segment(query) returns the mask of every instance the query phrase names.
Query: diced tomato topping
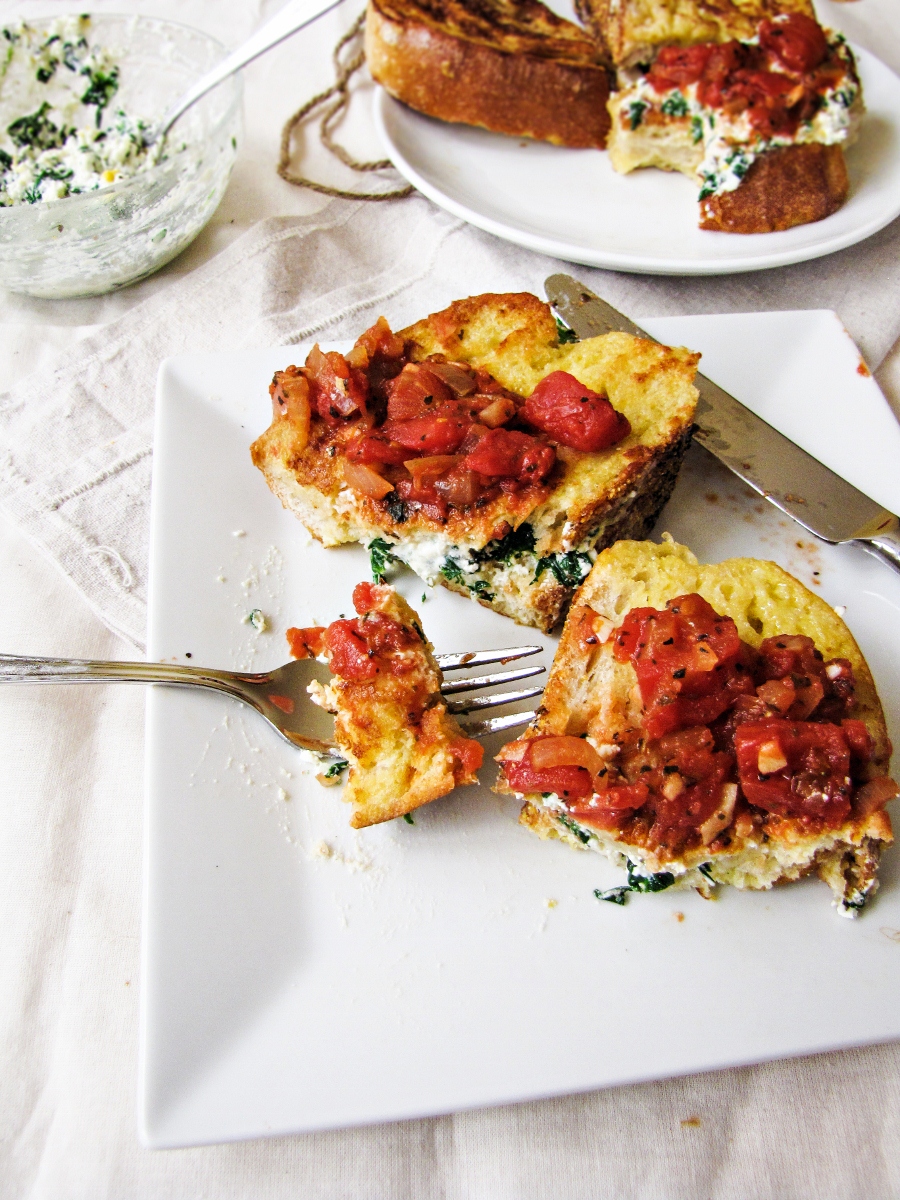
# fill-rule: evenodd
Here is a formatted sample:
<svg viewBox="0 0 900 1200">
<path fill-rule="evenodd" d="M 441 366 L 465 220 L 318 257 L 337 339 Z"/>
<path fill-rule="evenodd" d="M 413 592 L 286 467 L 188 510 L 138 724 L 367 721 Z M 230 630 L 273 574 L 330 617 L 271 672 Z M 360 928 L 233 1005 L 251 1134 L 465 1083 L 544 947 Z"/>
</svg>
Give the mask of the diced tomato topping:
<svg viewBox="0 0 900 1200">
<path fill-rule="evenodd" d="M 450 753 L 459 762 L 462 772 L 466 774 L 472 774 L 480 768 L 483 762 L 484 748 L 480 743 L 472 739 L 460 738 L 450 745 Z"/>
<path fill-rule="evenodd" d="M 849 816 L 852 787 L 848 741 L 841 727 L 828 723 L 787 721 L 779 717 L 762 722 L 744 724 L 734 733 L 740 787 L 750 803 L 769 812 L 788 817 L 812 817 L 838 824 Z"/>
<path fill-rule="evenodd" d="M 420 635 L 380 611 L 372 611 L 372 606 L 378 603 L 379 591 L 377 585 L 359 584 L 354 592 L 354 603 L 361 615 L 355 619 L 334 621 L 325 632 L 325 647 L 332 672 L 347 680 L 372 679 L 384 665 L 382 659 L 389 663 L 388 669 L 394 674 L 402 674 L 411 665 L 393 656 L 395 652 L 421 642 Z"/>
<path fill-rule="evenodd" d="M 683 88 L 697 82 L 703 75 L 713 48 L 713 44 L 700 44 L 689 46 L 670 45 L 661 47 L 647 77 L 654 89 L 660 94 L 675 88 Z"/>
<path fill-rule="evenodd" d="M 378 672 L 378 664 L 370 654 L 366 639 L 360 634 L 358 620 L 337 620 L 328 627 L 325 636 L 325 646 L 332 672 L 344 679 L 351 680 L 372 679 Z"/>
<path fill-rule="evenodd" d="M 594 790 L 591 776 L 585 768 L 573 766 L 561 766 L 539 770 L 532 767 L 528 761 L 505 763 L 505 772 L 508 783 L 512 789 L 521 793 L 555 793 L 562 799 L 591 796 Z"/>
<path fill-rule="evenodd" d="M 407 449 L 426 455 L 452 455 L 461 445 L 472 422 L 470 418 L 453 410 L 448 404 L 436 414 L 402 421 L 390 419 L 381 427 L 382 434 Z"/>
<path fill-rule="evenodd" d="M 442 405 L 455 399 L 454 391 L 424 363 L 408 363 L 391 385 L 387 410 L 390 420 L 404 421 L 430 414 Z"/>
<path fill-rule="evenodd" d="M 498 428 L 487 431 L 478 444 L 467 456 L 463 465 L 467 469 L 489 477 L 505 476 L 529 482 L 536 482 L 543 479 L 552 469 L 556 458 L 554 449 L 539 439 L 520 432 Z"/>
<path fill-rule="evenodd" d="M 392 440 L 380 429 L 358 437 L 347 445 L 345 453 L 347 458 L 354 462 L 391 464 L 396 465 L 402 464 L 409 456 L 409 449 Z"/>
<path fill-rule="evenodd" d="M 300 628 L 292 627 L 287 629 L 286 636 L 291 656 L 296 659 L 314 658 L 323 653 L 324 647 L 325 627 L 312 627 Z"/>
<path fill-rule="evenodd" d="M 568 372 L 556 371 L 542 379 L 527 400 L 521 412 L 522 418 L 529 424 L 547 434 L 559 443 L 584 452 L 597 452 L 622 440 L 632 429 L 626 417 L 614 409 L 608 398 L 586 387 Z"/>
<path fill-rule="evenodd" d="M 789 70 L 799 73 L 809 72 L 822 63 L 828 54 L 828 44 L 822 29 L 816 21 L 801 13 L 782 14 L 774 20 L 763 20 L 759 27 L 759 38 L 761 47 L 770 52 Z"/>
<path fill-rule="evenodd" d="M 322 353 L 317 344 L 306 359 L 306 374 L 312 387 L 315 409 L 326 423 L 333 425 L 353 416 L 366 414 L 369 386 L 366 374 L 360 369 L 350 367 L 343 355 L 332 351 Z"/>
<path fill-rule="evenodd" d="M 355 585 L 352 595 L 352 602 L 357 613 L 361 616 L 366 614 L 376 607 L 385 594 L 385 589 L 376 584 L 365 581 Z"/>
<path fill-rule="evenodd" d="M 735 624 L 730 618 L 721 616 L 697 593 L 670 600 L 663 611 L 647 608 L 632 610 L 616 635 L 614 643 L 614 657 L 621 662 L 630 661 L 635 669 L 645 712 L 644 723 L 650 737 L 659 737 L 675 729 L 690 725 L 708 724 L 725 712 L 737 695 L 753 691 L 753 676 L 742 656 L 742 645 Z"/>
<path fill-rule="evenodd" d="M 817 93 L 834 84 L 847 72 L 842 62 L 828 63 L 829 47 L 824 32 L 814 20 L 802 14 L 792 13 L 759 23 L 759 46 L 731 40 L 726 43 L 662 47 L 646 77 L 657 94 L 697 84 L 697 99 L 705 106 L 723 109 L 733 117 L 745 112 L 752 127 L 763 136 L 793 135 L 801 122 L 813 116 L 818 106 Z"/>
<path fill-rule="evenodd" d="M 566 806 L 567 812 L 579 822 L 607 830 L 615 830 L 637 810 L 647 803 L 651 792 L 645 783 L 612 786 L 588 800 L 567 802 Z"/>
<path fill-rule="evenodd" d="M 761 659 L 760 671 L 764 680 L 777 680 L 790 685 L 794 691 L 794 700 L 784 714 L 790 719 L 805 720 L 814 712 L 822 720 L 839 721 L 852 707 L 855 691 L 855 682 L 851 665 L 847 659 L 837 659 L 825 662 L 810 637 L 799 635 L 781 635 L 765 639 L 758 648 Z"/>
</svg>

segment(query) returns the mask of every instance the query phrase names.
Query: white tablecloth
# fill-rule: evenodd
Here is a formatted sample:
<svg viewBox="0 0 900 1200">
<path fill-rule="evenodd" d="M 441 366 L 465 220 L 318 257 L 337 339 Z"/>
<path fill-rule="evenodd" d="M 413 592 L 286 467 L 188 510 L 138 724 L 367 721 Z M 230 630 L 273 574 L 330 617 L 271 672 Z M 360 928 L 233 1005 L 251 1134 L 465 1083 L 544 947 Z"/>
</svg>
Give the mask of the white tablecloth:
<svg viewBox="0 0 900 1200">
<path fill-rule="evenodd" d="M 139 688 L 0 689 L 0 947 L 0 1197 L 427 1197 L 883 1197 L 900 1195 L 900 1047 L 883 1046 L 507 1108 L 373 1128 L 185 1151 L 148 1152 L 136 1142 L 135 1115 L 140 916 L 143 693 Z M 356 14 L 349 2 L 247 72 L 247 137 L 224 204 L 197 243 L 161 274 L 124 293 L 101 300 L 54 302 L 0 296 L 0 390 L 15 396 L 24 379 L 58 371 L 62 360 L 76 364 L 101 325 L 127 330 L 130 311 L 145 301 L 164 307 L 219 254 L 266 218 L 312 216 L 325 206 L 322 198 L 290 188 L 274 174 L 281 120 L 330 78 L 329 48 Z M 878 243 L 812 266 L 728 281 L 659 281 L 607 275 L 608 293 L 635 313 L 835 306 L 874 362 L 886 355 L 878 377 L 900 413 L 900 350 L 889 351 L 884 332 L 900 319 L 889 279 L 897 264 L 898 230 L 890 229 Z M 127 659 L 135 649 L 109 628 L 124 628 L 83 579 L 78 590 L 60 568 L 60 556 L 35 525 L 0 515 L 0 648 L 12 652 Z M 94 9 L 139 8 L 204 27 L 234 45 L 276 7 L 247 0 L 165 0 L 139 5 L 113 0 Z M 842 5 L 820 0 L 819 13 L 900 70 L 900 21 L 895 0 L 865 0 Z M 362 109 L 351 120 L 347 141 L 366 155 L 373 134 Z M 0 20 L 57 7 L 31 0 L 0 5 Z M 182 348 L 170 325 L 155 322 L 159 354 Z M 316 152 L 303 164 L 335 182 L 349 181 Z M 517 280 L 541 264 L 510 256 L 509 272 Z M 498 271 L 505 252 L 481 234 L 487 260 Z M 419 199 L 409 212 L 428 213 Z"/>
</svg>

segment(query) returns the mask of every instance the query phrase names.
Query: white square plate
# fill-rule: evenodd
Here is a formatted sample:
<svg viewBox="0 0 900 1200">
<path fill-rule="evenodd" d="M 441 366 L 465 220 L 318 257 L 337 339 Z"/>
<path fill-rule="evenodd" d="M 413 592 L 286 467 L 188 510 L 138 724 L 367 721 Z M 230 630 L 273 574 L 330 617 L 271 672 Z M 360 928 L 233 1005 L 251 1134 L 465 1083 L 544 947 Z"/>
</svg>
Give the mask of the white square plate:
<svg viewBox="0 0 900 1200">
<path fill-rule="evenodd" d="M 592 891 L 616 883 L 620 875 L 599 856 L 540 841 L 516 824 L 517 804 L 483 789 L 464 789 L 402 821 L 354 833 L 338 789 L 322 790 L 309 767 L 248 709 L 215 694 L 159 688 L 149 691 L 140 1130 L 148 1146 L 169 1147 L 420 1116 L 900 1037 L 900 852 L 887 852 L 876 903 L 855 923 L 836 916 L 826 886 L 815 879 L 764 894 L 724 890 L 714 904 L 689 891 L 632 897 L 625 908 L 597 902 Z M 260 670 L 286 660 L 285 627 L 329 621 L 350 608 L 351 587 L 369 574 L 367 556 L 358 546 L 325 551 L 278 504 L 249 460 L 248 443 L 269 423 L 268 381 L 273 371 L 303 357 L 297 347 L 229 355 L 195 355 L 168 361 L 160 371 L 154 469 L 149 658 Z M 654 336 L 702 349 L 707 373 L 895 512 L 900 508 L 900 428 L 833 313 L 801 313 L 647 320 Z M 819 545 L 694 448 L 660 524 L 710 562 L 736 553 L 771 557 L 841 606 L 875 673 L 895 739 L 900 731 L 900 576 L 858 548 Z M 438 651 L 552 642 L 441 588 L 430 589 L 404 571 L 397 584 L 416 606 Z M 241 618 L 260 607 L 273 627 L 259 634 Z M 493 780 L 490 746 L 482 778 Z"/>
</svg>

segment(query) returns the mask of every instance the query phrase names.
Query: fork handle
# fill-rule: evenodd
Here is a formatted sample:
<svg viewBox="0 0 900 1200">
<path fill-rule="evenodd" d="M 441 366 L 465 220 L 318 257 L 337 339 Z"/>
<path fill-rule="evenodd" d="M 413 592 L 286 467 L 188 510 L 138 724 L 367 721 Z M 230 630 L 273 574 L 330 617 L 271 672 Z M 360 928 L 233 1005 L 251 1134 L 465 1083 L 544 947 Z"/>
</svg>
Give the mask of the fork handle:
<svg viewBox="0 0 900 1200">
<path fill-rule="evenodd" d="M 79 683 L 124 682 L 163 683 L 185 686 L 208 687 L 238 696 L 242 694 L 238 684 L 239 677 L 227 672 L 199 667 L 162 663 L 85 660 L 18 656 L 0 654 L 0 683 Z M 260 678 L 248 675 L 248 679 Z"/>
</svg>

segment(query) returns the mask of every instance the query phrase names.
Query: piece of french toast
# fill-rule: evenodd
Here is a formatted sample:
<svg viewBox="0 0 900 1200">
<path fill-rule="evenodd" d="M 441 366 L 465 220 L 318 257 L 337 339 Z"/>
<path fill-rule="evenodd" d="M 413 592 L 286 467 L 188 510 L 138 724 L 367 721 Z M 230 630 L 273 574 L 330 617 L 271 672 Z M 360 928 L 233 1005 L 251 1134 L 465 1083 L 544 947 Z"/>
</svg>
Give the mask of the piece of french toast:
<svg viewBox="0 0 900 1200">
<path fill-rule="evenodd" d="M 668 45 L 688 45 L 707 42 L 725 42 L 731 39 L 745 39 L 753 37 L 761 20 L 771 19 L 780 14 L 798 12 L 815 19 L 815 12 L 811 0 L 576 0 L 576 12 L 606 48 L 615 67 L 628 67 L 651 62 L 660 47 Z"/>
<path fill-rule="evenodd" d="M 871 672 L 849 630 L 833 609 L 774 563 L 744 558 L 702 566 L 688 550 L 667 538 L 661 543 L 622 541 L 603 552 L 572 603 L 538 717 L 524 735 L 497 755 L 504 767 L 496 790 L 524 798 L 521 821 L 540 835 L 601 852 L 629 870 L 629 885 L 600 897 L 622 903 L 626 890 L 653 891 L 679 883 L 707 892 L 718 883 L 759 890 L 815 872 L 829 884 L 840 912 L 854 917 L 876 889 L 879 854 L 893 837 L 884 804 L 899 791 L 888 777 L 891 748 Z"/>
<path fill-rule="evenodd" d="M 508 135 L 533 138 L 571 147 L 604 147 L 609 124 L 606 102 L 609 95 L 608 61 L 594 39 L 573 23 L 560 18 L 538 0 L 368 0 L 364 49 L 371 74 L 391 95 L 419 111 L 445 121 L 477 126 Z"/>
<path fill-rule="evenodd" d="M 461 300 L 392 336 L 382 317 L 340 364 L 366 359 L 373 390 L 365 415 L 341 397 L 349 416 L 331 415 L 313 367 L 291 367 L 275 376 L 273 423 L 253 444 L 250 454 L 275 494 L 326 547 L 359 540 L 370 548 L 374 567 L 396 558 L 431 583 L 438 582 L 526 625 L 551 630 L 601 548 L 623 537 L 645 537 L 670 494 L 690 438 L 697 394 L 693 381 L 699 354 L 619 333 L 563 344 L 549 306 L 529 293 L 487 294 Z M 530 400 L 551 377 L 568 379 L 586 408 L 603 406 L 622 426 L 606 449 L 580 450 L 524 422 Z M 463 396 L 436 410 L 428 393 L 420 411 L 433 412 L 439 420 L 417 425 L 393 421 L 401 383 L 418 369 L 421 363 L 435 397 L 444 385 L 426 372 L 431 365 L 462 380 Z M 476 455 L 493 442 L 524 446 L 544 474 L 531 478 L 528 465 L 506 477 L 481 473 L 491 465 L 465 452 L 476 441 Z M 452 433 L 456 421 L 468 440 L 456 449 L 452 440 L 436 451 L 403 450 L 392 437 L 416 446 L 403 431 L 420 428 L 431 437 L 441 422 Z M 369 359 L 362 344 L 387 348 L 398 355 L 392 368 L 380 348 Z M 421 487 L 409 476 L 421 469 L 437 473 Z M 284 391 L 298 388 L 305 394 L 296 399 L 283 406 Z M 380 386 L 377 379 L 390 369 L 395 378 Z M 318 363 L 322 352 L 314 351 L 306 362 Z"/>
<path fill-rule="evenodd" d="M 843 152 L 856 138 L 864 107 L 854 54 L 842 36 L 823 29 L 802 12 L 761 20 L 752 37 L 658 47 L 652 62 L 620 73 L 620 88 L 610 99 L 611 128 L 608 145 L 612 167 L 623 174 L 644 166 L 679 171 L 698 181 L 701 227 L 705 229 L 745 234 L 779 231 L 828 217 L 846 202 L 850 185 Z"/>
<path fill-rule="evenodd" d="M 349 766 L 342 799 L 353 805 L 352 827 L 361 828 L 400 817 L 451 792 L 457 786 L 476 784 L 483 753 L 481 744 L 465 736 L 440 695 L 442 674 L 415 611 L 392 587 L 362 583 L 353 590 L 357 618 L 338 620 L 328 627 L 288 630 L 288 642 L 295 657 L 323 654 L 334 675 L 328 686 L 315 682 L 308 687 L 313 701 L 335 715 L 335 739 Z"/>
</svg>

